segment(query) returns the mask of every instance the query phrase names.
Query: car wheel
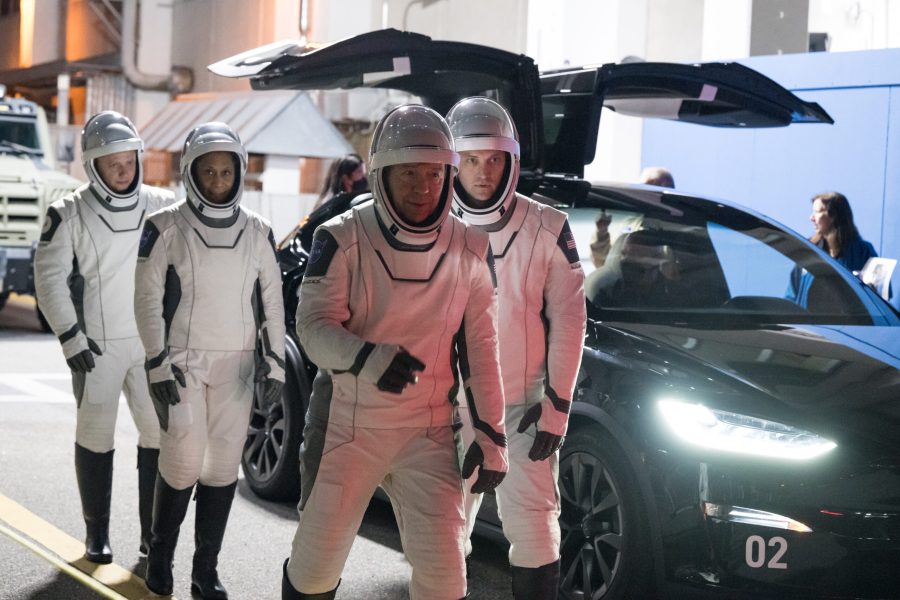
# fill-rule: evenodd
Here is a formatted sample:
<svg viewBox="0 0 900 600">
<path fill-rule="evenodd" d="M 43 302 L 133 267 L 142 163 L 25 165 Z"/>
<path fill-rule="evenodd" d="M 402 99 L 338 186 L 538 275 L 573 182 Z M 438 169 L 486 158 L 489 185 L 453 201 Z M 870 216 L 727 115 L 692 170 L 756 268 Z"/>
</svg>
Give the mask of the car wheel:
<svg viewBox="0 0 900 600">
<path fill-rule="evenodd" d="M 561 563 L 560 598 L 571 600 L 627 599 L 649 597 L 647 588 L 652 576 L 648 534 L 644 512 L 637 489 L 636 479 L 623 450 L 600 426 L 592 426 L 571 432 L 561 450 L 559 484 L 561 499 Z"/>
<path fill-rule="evenodd" d="M 5 306 L 7 302 L 10 295 L 10 292 L 6 291 L 7 292 L 0 292 L 0 310 L 2 310 Z"/>
<path fill-rule="evenodd" d="M 300 496 L 299 449 L 302 439 L 305 415 L 309 400 L 310 387 L 297 367 L 289 360 L 285 372 L 286 380 L 281 399 L 267 412 L 259 408 L 264 384 L 256 383 L 250 424 L 242 456 L 242 468 L 248 485 L 255 494 L 266 500 L 281 501 L 297 500 Z"/>
</svg>

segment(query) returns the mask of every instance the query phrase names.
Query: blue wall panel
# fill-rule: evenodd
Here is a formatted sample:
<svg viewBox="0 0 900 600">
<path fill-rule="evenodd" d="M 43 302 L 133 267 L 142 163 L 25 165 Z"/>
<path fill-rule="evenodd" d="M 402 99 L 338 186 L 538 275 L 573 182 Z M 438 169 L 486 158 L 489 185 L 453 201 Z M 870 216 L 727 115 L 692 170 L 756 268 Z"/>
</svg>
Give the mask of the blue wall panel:
<svg viewBox="0 0 900 600">
<path fill-rule="evenodd" d="M 880 255 L 900 259 L 900 71 L 900 51 L 886 51 L 834 54 L 825 53 L 749 59 L 743 63 L 768 75 L 806 100 L 817 101 L 835 119 L 835 125 L 801 124 L 788 127 L 758 130 L 717 129 L 659 120 L 645 120 L 643 133 L 642 166 L 659 165 L 672 169 L 679 190 L 722 197 L 745 204 L 774 217 L 805 236 L 812 234 L 810 197 L 821 191 L 836 190 L 848 195 L 862 236 L 874 244 Z M 900 289 L 900 273 L 895 273 L 894 290 Z"/>
</svg>

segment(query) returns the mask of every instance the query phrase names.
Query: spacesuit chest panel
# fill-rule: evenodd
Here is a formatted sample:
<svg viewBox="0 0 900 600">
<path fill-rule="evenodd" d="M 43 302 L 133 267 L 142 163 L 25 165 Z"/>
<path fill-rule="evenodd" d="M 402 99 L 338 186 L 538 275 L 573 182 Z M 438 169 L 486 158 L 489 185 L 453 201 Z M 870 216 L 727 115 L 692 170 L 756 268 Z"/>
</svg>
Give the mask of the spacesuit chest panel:
<svg viewBox="0 0 900 600">
<path fill-rule="evenodd" d="M 376 252 L 396 252 L 386 244 L 377 246 L 373 244 L 382 234 L 377 230 L 364 230 L 362 223 L 354 223 L 358 244 L 349 254 L 350 287 L 348 295 L 349 319 L 341 324 L 349 331 L 363 339 L 402 346 L 425 363 L 426 369 L 418 374 L 418 383 L 405 389 L 401 395 L 389 394 L 349 373 L 336 374 L 333 378 L 334 392 L 330 418 L 334 422 L 366 427 L 387 428 L 445 426 L 451 422 L 452 412 L 448 397 L 454 381 L 453 360 L 454 341 L 462 323 L 469 297 L 474 270 L 484 263 L 465 249 L 465 226 L 461 223 L 447 220 L 445 231 L 434 248 L 427 252 L 411 253 L 425 263 L 429 251 L 445 256 L 438 267 L 432 266 L 430 279 L 410 281 L 394 277 Z"/>
<path fill-rule="evenodd" d="M 128 211 L 111 211 L 98 201 L 89 188 L 81 192 L 78 227 L 83 230 L 74 235 L 74 248 L 80 273 L 84 279 L 85 328 L 94 338 L 117 339 L 133 337 L 137 335 L 133 312 L 134 274 L 138 247 L 146 207 L 139 201 L 137 206 Z"/>
<path fill-rule="evenodd" d="M 528 204 L 524 198 L 517 198 L 513 212 L 507 224 L 497 231 L 493 231 L 489 232 L 492 251 L 495 262 L 504 259 L 510 252 L 528 213 Z"/>
<path fill-rule="evenodd" d="M 171 238 L 167 244 L 168 260 L 178 274 L 183 299 L 177 308 L 170 331 L 170 345 L 185 348 L 228 351 L 252 349 L 255 338 L 255 324 L 251 301 L 254 285 L 259 269 L 253 247 L 253 231 L 244 212 L 232 227 L 219 229 L 209 227 L 200 222 L 185 203 L 178 210 L 177 228 L 180 234 Z"/>
<path fill-rule="evenodd" d="M 178 211 L 185 219 L 202 243 L 209 248 L 229 249 L 235 247 L 245 232 L 248 221 L 246 212 L 240 211 L 236 222 L 228 227 L 211 227 L 203 223 L 192 211 L 186 202 Z"/>
<path fill-rule="evenodd" d="M 530 203 L 519 200 L 513 220 L 501 231 L 489 233 L 492 250 L 504 252 L 501 256 L 495 255 L 499 304 L 501 308 L 500 315 L 531 309 L 539 313 L 543 305 L 543 289 L 549 257 L 547 253 L 555 247 L 551 238 L 541 244 L 541 218 L 539 213 Z"/>
<path fill-rule="evenodd" d="M 144 219 L 147 214 L 147 204 L 146 199 L 139 195 L 134 205 L 126 209 L 114 209 L 101 202 L 93 192 L 90 186 L 82 194 L 81 199 L 88 211 L 94 215 L 99 223 L 114 233 L 124 233 L 137 231 L 139 235 Z"/>
<path fill-rule="evenodd" d="M 451 227 L 442 227 L 435 242 L 430 246 L 419 249 L 401 250 L 392 246 L 384 236 L 378 223 L 374 203 L 359 210 L 362 232 L 373 249 L 376 255 L 391 279 L 398 281 L 426 284 L 432 280 L 442 265 L 453 236 Z"/>
<path fill-rule="evenodd" d="M 543 385 L 546 344 L 546 328 L 543 320 L 544 292 L 552 251 L 559 251 L 552 233 L 543 228 L 540 211 L 535 203 L 520 200 L 514 218 L 518 226 L 511 234 L 505 230 L 512 230 L 513 221 L 502 232 L 490 232 L 492 248 L 497 248 L 494 235 L 503 234 L 502 240 L 512 240 L 501 260 L 496 260 L 499 311 L 498 316 L 498 333 L 505 391 L 508 405 L 521 404 L 527 396 L 530 401 L 540 398 Z"/>
</svg>

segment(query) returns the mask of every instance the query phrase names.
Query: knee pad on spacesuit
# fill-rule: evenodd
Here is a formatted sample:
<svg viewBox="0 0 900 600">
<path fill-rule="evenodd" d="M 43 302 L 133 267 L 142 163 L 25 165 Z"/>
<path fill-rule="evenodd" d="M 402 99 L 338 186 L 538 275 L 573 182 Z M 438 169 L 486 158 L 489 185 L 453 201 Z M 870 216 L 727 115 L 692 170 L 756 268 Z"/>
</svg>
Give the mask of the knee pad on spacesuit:
<svg viewBox="0 0 900 600">
<path fill-rule="evenodd" d="M 505 537 L 510 541 L 509 561 L 511 565 L 526 568 L 536 568 L 552 562 L 558 559 L 561 536 L 557 512 L 551 511 L 543 512 L 527 511 L 520 514 L 503 514 L 502 525 Z"/>
</svg>

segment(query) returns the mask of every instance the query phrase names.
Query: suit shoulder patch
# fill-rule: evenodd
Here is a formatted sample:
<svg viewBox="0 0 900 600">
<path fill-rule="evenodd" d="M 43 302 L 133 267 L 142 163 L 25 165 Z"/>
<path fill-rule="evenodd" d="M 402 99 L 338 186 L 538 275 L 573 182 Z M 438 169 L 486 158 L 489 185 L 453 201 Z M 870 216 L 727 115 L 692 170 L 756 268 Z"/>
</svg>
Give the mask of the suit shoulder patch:
<svg viewBox="0 0 900 600">
<path fill-rule="evenodd" d="M 47 215 L 42 226 L 41 236 L 39 241 L 46 243 L 51 241 L 62 221 L 62 219 L 56 207 L 50 206 L 47 211 Z"/>
<path fill-rule="evenodd" d="M 337 241 L 332 233 L 326 228 L 320 226 L 316 229 L 310 251 L 309 260 L 304 277 L 322 277 L 326 275 L 329 267 L 339 247 Z"/>
<path fill-rule="evenodd" d="M 560 248 L 570 265 L 577 266 L 580 264 L 577 248 L 574 236 L 567 220 L 563 224 L 562 230 L 560 232 L 557 242 L 558 247 Z"/>
<path fill-rule="evenodd" d="M 148 219 L 144 224 L 140 240 L 138 254 L 139 258 L 145 258 L 149 257 L 156 242 L 159 237 L 160 232 L 155 223 Z"/>
</svg>

